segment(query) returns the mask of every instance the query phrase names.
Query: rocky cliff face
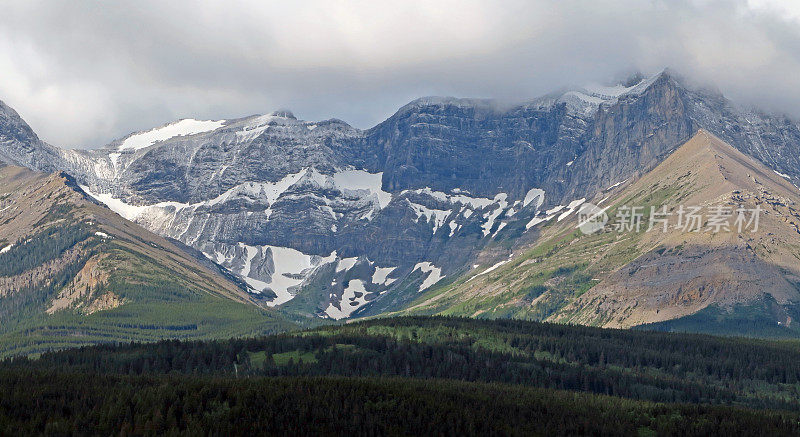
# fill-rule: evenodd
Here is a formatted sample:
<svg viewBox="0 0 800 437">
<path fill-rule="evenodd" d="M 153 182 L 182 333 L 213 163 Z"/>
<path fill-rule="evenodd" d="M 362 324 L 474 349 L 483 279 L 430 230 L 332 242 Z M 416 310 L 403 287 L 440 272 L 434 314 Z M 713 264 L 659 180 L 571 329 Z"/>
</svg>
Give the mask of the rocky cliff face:
<svg viewBox="0 0 800 437">
<path fill-rule="evenodd" d="M 741 151 L 758 159 L 777 171 L 788 176 L 796 185 L 800 183 L 800 125 L 787 117 L 768 114 L 757 110 L 739 107 L 715 90 L 690 88 L 674 73 L 666 71 L 651 79 L 647 87 L 638 93 L 629 93 L 620 97 L 614 105 L 603 106 L 597 111 L 583 142 L 584 153 L 576 160 L 574 168 L 567 180 L 567 192 L 574 198 L 597 192 L 613 184 L 647 172 L 660 162 L 663 158 L 689 139 L 699 129 L 705 129 Z M 550 187 L 549 193 L 556 191 L 558 187 Z"/>
<path fill-rule="evenodd" d="M 593 193 L 645 171 L 659 161 L 666 154 L 687 140 L 696 130 L 698 126 L 687 113 L 690 103 L 685 100 L 684 91 L 673 77 L 662 73 L 640 92 L 621 96 L 614 105 L 601 107 L 596 113 L 589 129 L 583 139 L 585 151 L 576 161 L 572 168 L 564 176 L 566 192 L 582 197 Z"/>
<path fill-rule="evenodd" d="M 668 71 L 658 75 L 608 87 L 592 87 L 563 91 L 520 104 L 510 106 L 489 100 L 425 98 L 409 103 L 387 120 L 364 132 L 338 120 L 311 122 L 298 120 L 289 112 L 218 121 L 183 120 L 145 132 L 138 132 L 94 151 L 63 151 L 39 142 L 19 119 L 3 113 L 3 158 L 41 170 L 63 169 L 73 175 L 90 193 L 123 216 L 199 250 L 242 277 L 272 305 L 296 306 L 297 312 L 313 317 L 339 318 L 396 308 L 439 280 L 470 270 L 479 252 L 505 256 L 536 232 L 535 219 L 538 212 L 586 197 L 650 169 L 702 127 L 799 182 L 800 129 L 795 121 L 739 109 L 718 93 L 690 88 Z"/>
<path fill-rule="evenodd" d="M 415 101 L 400 109 L 394 116 L 367 132 L 367 142 L 380 153 L 385 186 L 390 191 L 427 187 L 444 192 L 461 189 L 483 197 L 492 197 L 499 192 L 504 192 L 515 198 L 523 198 L 529 188 L 541 186 L 551 173 L 575 158 L 580 151 L 580 140 L 588 125 L 588 117 L 583 113 L 574 113 L 568 110 L 566 104 L 546 100 L 511 108 L 501 108 L 495 102 L 463 99 L 429 98 Z"/>
</svg>

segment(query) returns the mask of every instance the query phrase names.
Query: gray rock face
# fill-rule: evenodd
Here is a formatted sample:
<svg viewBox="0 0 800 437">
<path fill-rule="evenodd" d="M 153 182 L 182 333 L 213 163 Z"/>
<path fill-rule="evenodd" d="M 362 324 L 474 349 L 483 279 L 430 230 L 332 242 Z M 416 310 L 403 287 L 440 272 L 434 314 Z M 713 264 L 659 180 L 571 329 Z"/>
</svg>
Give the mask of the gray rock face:
<svg viewBox="0 0 800 437">
<path fill-rule="evenodd" d="M 800 124 L 795 120 L 750 109 L 740 108 L 716 91 L 690 88 L 672 73 L 664 71 L 641 93 L 621 96 L 614 105 L 600 107 L 583 141 L 585 152 L 577 159 L 568 177 L 566 192 L 573 196 L 589 194 L 647 171 L 659 163 L 663 158 L 689 139 L 699 129 L 706 129 L 743 152 L 757 158 L 798 185 L 800 180 Z M 559 187 L 543 185 L 548 194 L 557 192 Z"/>
<path fill-rule="evenodd" d="M 674 78 L 667 74 L 662 74 L 653 79 L 648 87 L 638 93 L 621 96 L 614 105 L 600 106 L 582 140 L 584 151 L 570 168 L 562 170 L 565 191 L 573 196 L 584 196 L 630 178 L 655 166 L 662 158 L 689 139 L 699 127 L 688 114 L 690 105 Z M 557 191 L 558 185 L 548 186 L 550 192 Z M 558 184 L 558 180 L 551 180 L 551 184 Z"/>
<path fill-rule="evenodd" d="M 492 245 L 499 253 L 536 232 L 531 219 L 544 209 L 588 196 L 651 168 L 702 127 L 800 184 L 800 129 L 794 120 L 737 107 L 717 92 L 688 87 L 670 71 L 610 87 L 590 87 L 559 92 L 512 107 L 488 100 L 425 98 L 413 101 L 376 127 L 363 131 L 338 120 L 311 122 L 298 120 L 288 111 L 233 120 L 213 121 L 183 120 L 118 140 L 97 151 L 66 151 L 42 143 L 12 109 L 0 104 L 0 159 L 44 171 L 65 170 L 97 198 L 122 215 L 158 233 L 180 241 L 202 252 L 268 296 L 267 301 L 313 317 L 344 318 L 397 308 L 440 279 L 469 270 L 478 251 Z"/>
<path fill-rule="evenodd" d="M 287 175 L 312 167 L 328 174 L 336 168 L 359 163 L 361 132 L 338 120 L 331 120 L 315 123 L 297 121 L 289 112 L 278 115 L 254 116 L 236 120 L 225 121 L 221 127 L 192 135 L 176 136 L 157 143 L 157 147 L 150 146 L 134 149 L 123 147 L 126 141 L 138 134 L 117 141 L 106 147 L 107 155 L 119 154 L 111 178 L 115 185 L 126 191 L 120 193 L 143 204 L 162 201 L 197 202 L 218 196 L 234 187 L 247 182 L 277 181 Z"/>
<path fill-rule="evenodd" d="M 572 160 L 580 151 L 580 138 L 587 128 L 588 120 L 584 114 L 575 114 L 567 110 L 566 104 L 542 101 L 508 109 L 500 109 L 491 102 L 460 99 L 428 99 L 416 100 L 402 108 L 392 117 L 367 132 L 367 142 L 379 151 L 386 188 L 391 191 L 425 187 L 447 192 L 455 188 L 463 189 L 480 196 L 493 196 L 499 192 L 505 192 L 516 198 L 523 197 L 529 188 L 541 186 L 548 174 Z"/>
</svg>

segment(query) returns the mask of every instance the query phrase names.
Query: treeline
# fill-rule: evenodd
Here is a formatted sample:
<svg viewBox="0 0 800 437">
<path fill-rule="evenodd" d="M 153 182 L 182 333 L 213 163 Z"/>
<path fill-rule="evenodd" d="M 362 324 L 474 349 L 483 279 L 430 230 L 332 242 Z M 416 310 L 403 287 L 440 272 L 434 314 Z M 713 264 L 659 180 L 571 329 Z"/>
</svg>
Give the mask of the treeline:
<svg viewBox="0 0 800 437">
<path fill-rule="evenodd" d="M 57 369 L 95 374 L 153 375 L 175 373 L 200 375 L 273 376 L 387 376 L 493 382 L 598 393 L 652 401 L 727 404 L 753 407 L 800 410 L 800 350 L 797 343 L 602 329 L 518 321 L 495 321 L 437 317 L 388 319 L 320 329 L 316 331 L 251 339 L 204 342 L 167 341 L 153 344 L 106 345 L 44 354 L 37 360 L 18 359 L 4 362 L 2 367 L 22 369 Z"/>
<path fill-rule="evenodd" d="M 90 229 L 80 222 L 79 224 L 63 226 L 54 225 L 34 235 L 25 241 L 14 246 L 5 253 L 0 254 L 0 276 L 14 276 L 53 260 L 62 255 L 65 251 L 91 235 Z"/>
<path fill-rule="evenodd" d="M 603 396 L 515 386 L 454 381 L 386 378 L 244 378 L 179 375 L 123 376 L 24 370 L 0 370 L 0 434 L 5 435 L 291 435 L 717 435 L 795 435 L 800 432 L 800 419 L 796 413 L 755 411 L 730 407 L 647 403 Z"/>
</svg>

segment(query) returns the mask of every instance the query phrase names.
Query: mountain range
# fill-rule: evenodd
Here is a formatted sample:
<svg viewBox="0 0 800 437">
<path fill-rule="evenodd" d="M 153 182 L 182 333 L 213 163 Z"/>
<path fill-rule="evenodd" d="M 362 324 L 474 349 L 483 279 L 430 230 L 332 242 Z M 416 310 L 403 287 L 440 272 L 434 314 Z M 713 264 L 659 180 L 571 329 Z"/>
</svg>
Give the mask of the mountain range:
<svg viewBox="0 0 800 437">
<path fill-rule="evenodd" d="M 800 197 L 800 124 L 789 117 L 741 107 L 711 88 L 696 86 L 669 69 L 649 77 L 638 75 L 612 86 L 573 87 L 517 104 L 481 99 L 426 97 L 411 102 L 371 129 L 357 129 L 340 120 L 300 121 L 288 110 L 230 120 L 181 120 L 127 136 L 95 150 L 66 150 L 42 142 L 14 110 L 0 102 L 0 160 L 14 166 L 56 175 L 95 212 L 105 205 L 106 220 L 142 226 L 140 231 L 210 274 L 227 303 L 250 307 L 275 326 L 291 321 L 302 325 L 396 313 L 449 314 L 479 317 L 512 317 L 607 326 L 795 337 L 800 287 L 800 236 L 797 203 Z M 589 201 L 613 218 L 626 205 L 649 207 L 692 205 L 765 209 L 760 229 L 752 234 L 695 232 L 635 232 L 624 235 L 607 230 L 587 235 L 576 229 L 576 219 Z M 57 288 L 45 296 L 37 314 L 84 316 L 96 299 L 62 302 L 69 289 Z M 3 237 L 12 255 L 40 226 L 28 226 L 25 231 Z M 124 309 L 125 297 L 107 300 Z M 0 297 L 0 309 L 11 307 Z"/>
</svg>

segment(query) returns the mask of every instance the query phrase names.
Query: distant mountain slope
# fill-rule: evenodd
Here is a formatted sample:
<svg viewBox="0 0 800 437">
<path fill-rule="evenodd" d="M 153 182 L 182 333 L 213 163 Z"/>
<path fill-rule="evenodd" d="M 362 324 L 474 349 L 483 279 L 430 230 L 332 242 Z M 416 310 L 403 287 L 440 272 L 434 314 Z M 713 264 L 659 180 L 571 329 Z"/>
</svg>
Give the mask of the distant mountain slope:
<svg viewBox="0 0 800 437">
<path fill-rule="evenodd" d="M 212 268 L 205 266 L 170 242 L 143 229 L 90 200 L 69 176 L 54 174 L 48 175 L 13 166 L 1 166 L 0 171 L 0 355 L 112 341 L 149 341 L 167 338 L 216 338 L 276 331 L 290 326 L 276 312 L 261 309 L 252 297 Z"/>
<path fill-rule="evenodd" d="M 484 317 L 516 317 L 613 327 L 627 327 L 669 321 L 671 325 L 651 327 L 665 329 L 690 328 L 699 331 L 751 335 L 800 336 L 797 320 L 800 314 L 800 190 L 781 175 L 702 130 L 650 172 L 637 180 L 609 188 L 593 200 L 602 206 L 610 220 L 600 232 L 587 235 L 577 228 L 583 198 L 571 204 L 572 208 L 555 208 L 529 224 L 542 228 L 540 240 L 530 248 L 493 265 L 480 267 L 445 286 L 434 288 L 417 298 L 406 312 L 455 314 Z M 616 232 L 617 214 L 629 207 L 641 207 L 641 228 Z M 678 227 L 679 206 L 699 206 L 702 217 L 695 227 Z M 714 232 L 714 207 L 727 208 L 729 231 Z M 652 206 L 658 214 L 664 206 L 672 216 L 653 214 L 654 219 L 670 219 L 665 232 L 660 220 L 649 231 Z M 743 230 L 739 232 L 736 222 L 739 208 L 743 208 Z M 761 209 L 757 231 L 751 220 L 757 207 Z M 683 225 L 689 224 L 689 216 L 684 214 Z M 683 322 L 675 321 L 690 316 L 694 317 Z"/>
<path fill-rule="evenodd" d="M 800 333 L 797 322 L 800 312 L 800 191 L 784 178 L 710 134 L 701 131 L 651 172 L 624 190 L 612 207 L 639 202 L 646 205 L 659 198 L 675 212 L 678 205 L 696 205 L 705 208 L 701 232 L 689 232 L 672 228 L 665 232 L 650 232 L 643 234 L 636 248 L 643 254 L 606 278 L 555 316 L 553 320 L 597 324 L 614 327 L 625 327 L 674 319 L 712 308 L 723 311 L 719 323 L 726 318 L 748 318 L 742 311 L 755 311 L 753 321 L 765 327 L 786 327 Z M 715 206 L 729 207 L 731 231 L 709 232 Z M 739 207 L 748 211 L 742 216 L 749 222 L 756 207 L 764 210 L 759 215 L 758 231 L 744 223 L 741 233 L 735 223 Z M 743 331 L 754 327 L 739 325 Z"/>
</svg>

